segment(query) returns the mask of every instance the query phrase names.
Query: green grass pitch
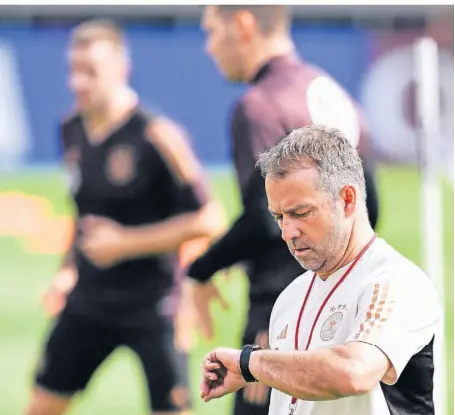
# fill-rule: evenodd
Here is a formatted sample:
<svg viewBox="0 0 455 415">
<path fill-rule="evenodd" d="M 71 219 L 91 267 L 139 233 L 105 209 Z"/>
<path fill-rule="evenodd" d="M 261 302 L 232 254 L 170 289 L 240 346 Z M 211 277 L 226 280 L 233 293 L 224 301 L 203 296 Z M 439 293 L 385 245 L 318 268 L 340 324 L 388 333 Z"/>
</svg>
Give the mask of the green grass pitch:
<svg viewBox="0 0 455 415">
<path fill-rule="evenodd" d="M 39 348 L 50 322 L 45 317 L 40 307 L 40 296 L 56 269 L 58 258 L 54 255 L 27 254 L 17 240 L 0 234 L 0 382 L 1 388 L 0 415 L 21 415 L 27 399 L 32 373 Z M 77 400 L 70 411 L 70 415 L 134 415 L 147 413 L 146 398 L 142 374 L 135 356 L 127 350 L 120 349 L 108 359 L 94 378 L 85 394 Z M 381 217 L 379 233 L 401 252 L 420 265 L 420 249 L 419 176 L 415 169 L 406 168 L 382 167 L 379 172 L 381 207 Z M 214 306 L 217 324 L 215 340 L 209 344 L 201 341 L 191 359 L 192 384 L 194 389 L 195 413 L 199 415 L 227 415 L 233 401 L 229 397 L 205 405 L 197 396 L 201 356 L 215 345 L 238 346 L 247 306 L 246 298 L 247 282 L 241 272 L 233 270 L 229 279 L 217 278 L 217 282 L 231 305 L 229 312 Z M 445 338 L 447 351 L 448 390 L 453 392 L 453 187 L 447 184 L 444 188 L 444 244 L 446 287 L 445 292 L 446 320 Z M 10 190 L 17 190 L 45 197 L 51 200 L 56 213 L 65 213 L 67 210 L 61 177 L 54 172 L 29 172 L 21 174 L 2 174 L 0 182 L 0 193 Z M 224 203 L 231 220 L 239 213 L 238 194 L 230 173 L 212 173 L 213 186 L 218 196 Z M 449 393 L 447 398 L 449 414 L 453 414 L 453 395 Z"/>
</svg>

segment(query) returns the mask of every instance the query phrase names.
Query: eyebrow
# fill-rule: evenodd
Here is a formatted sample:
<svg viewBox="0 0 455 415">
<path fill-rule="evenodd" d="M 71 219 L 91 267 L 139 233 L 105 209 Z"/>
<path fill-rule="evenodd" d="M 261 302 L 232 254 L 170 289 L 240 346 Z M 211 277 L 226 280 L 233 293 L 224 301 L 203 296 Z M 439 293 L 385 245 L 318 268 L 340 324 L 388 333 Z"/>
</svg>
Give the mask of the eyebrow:
<svg viewBox="0 0 455 415">
<path fill-rule="evenodd" d="M 293 207 L 284 211 L 284 213 L 293 213 L 299 210 L 307 209 L 309 208 L 313 208 L 313 205 L 309 204 L 301 204 Z M 274 213 L 270 208 L 268 209 L 271 214 L 275 216 L 277 216 L 280 214 Z"/>
</svg>

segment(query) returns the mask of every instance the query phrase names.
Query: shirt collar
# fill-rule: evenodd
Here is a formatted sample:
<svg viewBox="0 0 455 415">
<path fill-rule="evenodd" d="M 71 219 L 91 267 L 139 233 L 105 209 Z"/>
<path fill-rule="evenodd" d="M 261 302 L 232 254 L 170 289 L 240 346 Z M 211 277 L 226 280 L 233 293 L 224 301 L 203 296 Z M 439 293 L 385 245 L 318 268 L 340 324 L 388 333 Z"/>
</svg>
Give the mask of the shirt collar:
<svg viewBox="0 0 455 415">
<path fill-rule="evenodd" d="M 250 82 L 250 84 L 256 84 L 267 74 L 272 70 L 277 67 L 288 65 L 299 60 L 296 54 L 292 53 L 293 54 L 287 54 L 274 57 L 266 63 L 257 71 L 255 75 Z"/>
</svg>

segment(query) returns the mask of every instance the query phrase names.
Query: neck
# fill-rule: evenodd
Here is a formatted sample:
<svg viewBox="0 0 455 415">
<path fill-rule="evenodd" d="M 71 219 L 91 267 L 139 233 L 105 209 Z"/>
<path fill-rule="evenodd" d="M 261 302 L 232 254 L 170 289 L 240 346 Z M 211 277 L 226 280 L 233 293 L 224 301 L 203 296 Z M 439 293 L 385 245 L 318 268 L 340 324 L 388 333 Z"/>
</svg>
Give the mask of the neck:
<svg viewBox="0 0 455 415">
<path fill-rule="evenodd" d="M 353 224 L 352 230 L 346 247 L 341 257 L 333 267 L 327 272 L 316 273 L 321 279 L 326 280 L 334 273 L 354 260 L 359 255 L 362 250 L 374 236 L 374 230 L 372 229 L 368 219 L 368 215 L 366 213 L 360 217 L 356 218 Z"/>
<path fill-rule="evenodd" d="M 251 81 L 260 69 L 269 61 L 276 57 L 286 55 L 294 52 L 295 48 L 291 39 L 286 35 L 279 35 L 266 39 L 259 39 L 254 45 L 253 49 L 256 53 L 251 54 L 246 70 L 246 80 Z"/>
<path fill-rule="evenodd" d="M 98 110 L 84 116 L 85 122 L 89 129 L 98 130 L 102 130 L 118 123 L 122 121 L 137 104 L 138 100 L 137 94 L 129 87 L 124 87 L 118 89 L 112 96 L 108 103 Z"/>
</svg>

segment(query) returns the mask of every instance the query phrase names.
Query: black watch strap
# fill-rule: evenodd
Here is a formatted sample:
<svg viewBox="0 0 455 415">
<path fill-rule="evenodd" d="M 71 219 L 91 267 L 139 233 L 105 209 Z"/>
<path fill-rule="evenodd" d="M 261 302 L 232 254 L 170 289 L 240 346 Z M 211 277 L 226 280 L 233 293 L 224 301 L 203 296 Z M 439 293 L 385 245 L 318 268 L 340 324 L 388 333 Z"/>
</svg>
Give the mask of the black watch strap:
<svg viewBox="0 0 455 415">
<path fill-rule="evenodd" d="M 242 349 L 240 357 L 240 363 L 239 361 L 240 369 L 241 373 L 246 382 L 256 382 L 258 381 L 254 378 L 249 369 L 249 365 L 251 353 L 258 350 L 262 350 L 260 349 L 262 348 L 257 345 L 245 345 Z"/>
</svg>

